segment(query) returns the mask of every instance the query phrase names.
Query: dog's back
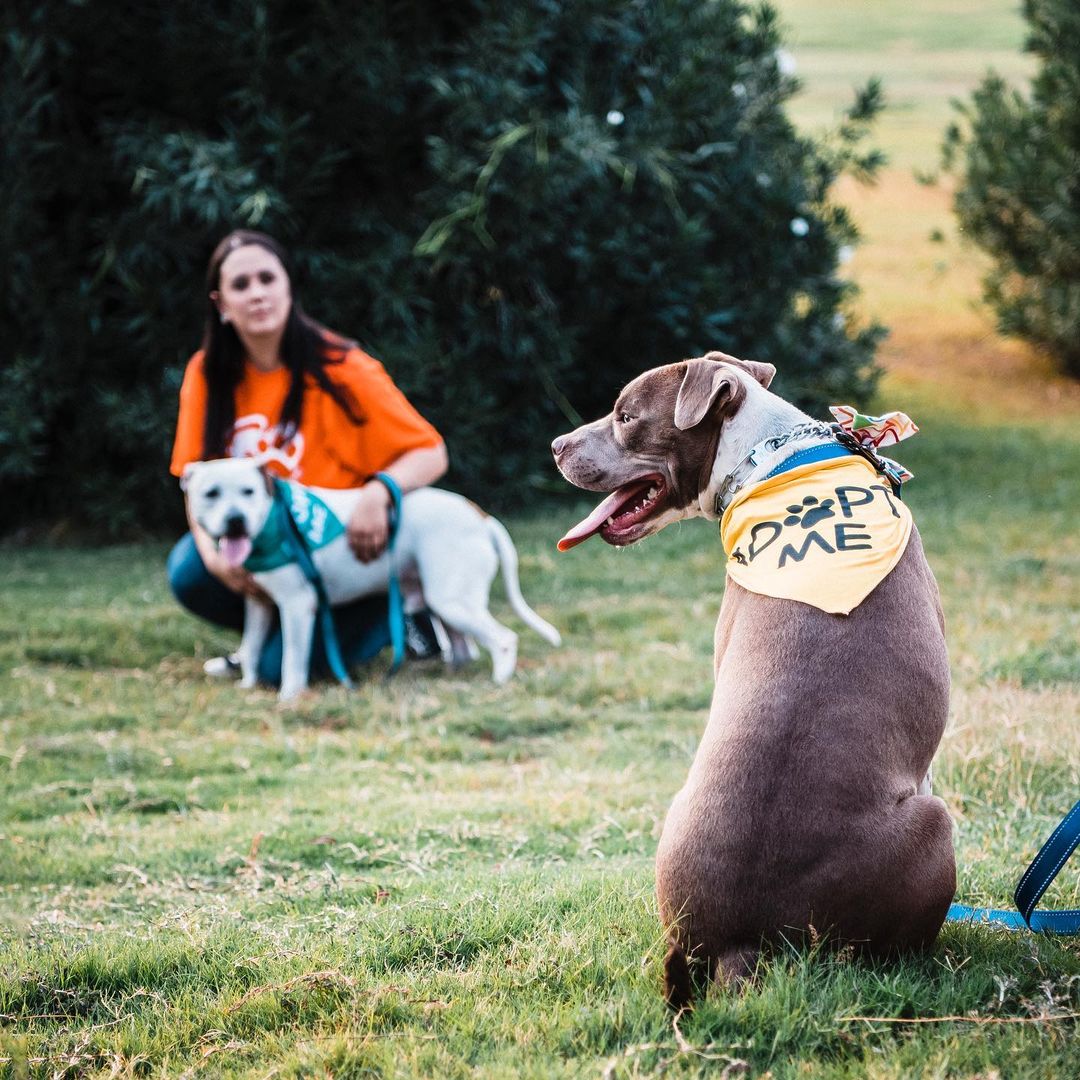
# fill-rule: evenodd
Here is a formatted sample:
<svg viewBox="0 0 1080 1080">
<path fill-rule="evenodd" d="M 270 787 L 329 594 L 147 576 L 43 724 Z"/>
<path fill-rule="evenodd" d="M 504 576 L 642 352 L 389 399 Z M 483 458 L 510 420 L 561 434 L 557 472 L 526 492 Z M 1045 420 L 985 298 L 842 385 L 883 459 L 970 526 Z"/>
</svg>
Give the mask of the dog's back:
<svg viewBox="0 0 1080 1080">
<path fill-rule="evenodd" d="M 955 888 L 950 820 L 942 802 L 919 792 L 948 716 L 949 672 L 936 585 L 915 530 L 898 565 L 850 616 L 831 615 L 803 603 L 757 595 L 729 581 L 716 630 L 716 683 L 709 723 L 686 783 L 669 812 L 657 855 L 657 885 L 662 917 L 673 930 L 674 957 L 669 957 L 668 995 L 675 1004 L 683 998 L 678 952 L 703 960 L 729 978 L 746 972 L 759 942 L 814 930 L 882 952 L 928 944 L 939 931 Z"/>
</svg>

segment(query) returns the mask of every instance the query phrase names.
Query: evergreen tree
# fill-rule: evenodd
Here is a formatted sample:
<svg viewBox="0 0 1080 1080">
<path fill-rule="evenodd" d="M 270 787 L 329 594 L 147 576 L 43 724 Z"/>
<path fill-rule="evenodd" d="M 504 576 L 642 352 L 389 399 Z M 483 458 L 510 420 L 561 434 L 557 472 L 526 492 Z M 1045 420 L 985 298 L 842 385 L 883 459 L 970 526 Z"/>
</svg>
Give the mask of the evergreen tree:
<svg viewBox="0 0 1080 1080">
<path fill-rule="evenodd" d="M 1002 333 L 1019 336 L 1048 349 L 1068 373 L 1080 377 L 1080 8 L 1074 0 L 1024 0 L 1024 14 L 1031 27 L 1025 49 L 1038 57 L 1039 67 L 1026 97 L 1010 87 L 998 75 L 990 74 L 975 92 L 970 102 L 959 107 L 963 118 L 946 133 L 945 165 L 961 169 L 963 176 L 955 197 L 955 210 L 966 233 L 995 260 L 984 282 L 984 297 L 996 313 Z"/>
<path fill-rule="evenodd" d="M 260 227 L 281 239 L 298 257 L 297 291 L 311 315 L 362 342 L 447 437 L 453 462 L 450 483 L 493 504 L 558 487 L 547 446 L 554 434 L 608 409 L 619 386 L 644 368 L 717 348 L 778 365 L 782 391 L 813 410 L 839 397 L 863 399 L 872 387 L 877 326 L 858 325 L 851 310 L 852 286 L 837 275 L 838 250 L 856 240 L 855 226 L 827 192 L 842 169 L 872 173 L 878 155 L 858 151 L 880 96 L 869 86 L 831 142 L 816 143 L 795 133 L 783 109 L 797 85 L 778 64 L 779 32 L 773 11 L 731 0 L 540 0 L 533 2 L 401 0 L 340 5 L 254 0 L 225 4 L 151 0 L 118 14 L 108 5 L 46 0 L 8 10 L 0 79 L 7 165 L 0 173 L 0 254 L 14 281 L 3 302 L 5 364 L 0 375 L 0 478 L 18 509 L 6 524 L 70 514 L 114 530 L 179 521 L 179 497 L 166 471 L 180 375 L 201 334 L 203 266 L 214 243 L 233 226 Z"/>
</svg>

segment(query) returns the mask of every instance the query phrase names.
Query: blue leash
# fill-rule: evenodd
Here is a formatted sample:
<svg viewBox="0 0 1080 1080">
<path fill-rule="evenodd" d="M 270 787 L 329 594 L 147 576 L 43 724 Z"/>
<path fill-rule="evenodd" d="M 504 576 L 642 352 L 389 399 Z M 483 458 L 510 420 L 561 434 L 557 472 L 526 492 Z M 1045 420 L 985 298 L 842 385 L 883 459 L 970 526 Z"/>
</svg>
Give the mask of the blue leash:
<svg viewBox="0 0 1080 1080">
<path fill-rule="evenodd" d="M 315 589 L 318 601 L 318 614 L 327 660 L 333 674 L 343 686 L 349 688 L 353 685 L 345 666 L 333 621 L 331 608 L 320 573 L 314 563 L 306 539 L 293 517 L 286 497 L 284 484 L 274 479 L 274 497 L 283 510 L 292 554 L 307 579 Z M 389 625 L 393 655 L 389 676 L 400 668 L 405 656 L 405 627 L 404 610 L 399 581 L 393 565 L 393 555 L 400 523 L 402 494 L 400 487 L 388 473 L 380 472 L 373 477 L 386 487 L 391 497 L 391 506 L 389 516 L 389 537 L 387 549 L 390 559 L 388 591 Z"/>
<path fill-rule="evenodd" d="M 331 608 L 320 573 L 315 565 L 306 539 L 292 515 L 286 495 L 285 485 L 275 477 L 273 496 L 280 505 L 286 525 L 286 534 L 294 557 L 308 581 L 315 589 L 318 601 L 318 615 L 326 657 L 332 672 L 341 684 L 347 688 L 353 687 L 342 657 L 333 621 Z"/>
<path fill-rule="evenodd" d="M 1080 910 L 1034 911 L 1037 903 L 1080 843 L 1080 801 L 1078 801 L 1046 841 L 1019 881 L 1014 894 L 1016 912 L 989 908 L 975 908 L 960 904 L 951 905 L 946 917 L 947 921 L 992 925 L 1014 930 L 1043 931 L 1067 935 L 1080 934 Z"/>
<path fill-rule="evenodd" d="M 378 472 L 373 477 L 385 486 L 391 497 L 391 504 L 389 516 L 389 537 L 387 549 L 389 557 L 388 602 L 388 615 L 393 657 L 388 677 L 396 673 L 400 667 L 405 657 L 405 622 L 403 600 L 393 558 L 401 517 L 402 492 L 396 481 L 387 472 Z"/>
</svg>

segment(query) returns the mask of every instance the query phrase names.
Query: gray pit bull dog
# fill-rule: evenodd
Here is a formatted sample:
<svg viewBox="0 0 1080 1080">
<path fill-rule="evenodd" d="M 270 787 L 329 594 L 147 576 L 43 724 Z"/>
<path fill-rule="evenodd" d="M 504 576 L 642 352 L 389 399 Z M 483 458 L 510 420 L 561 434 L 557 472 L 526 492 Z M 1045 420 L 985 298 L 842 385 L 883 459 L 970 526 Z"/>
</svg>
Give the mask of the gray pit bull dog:
<svg viewBox="0 0 1080 1080">
<path fill-rule="evenodd" d="M 729 984 L 751 974 L 762 945 L 821 933 L 876 956 L 926 947 L 936 939 L 956 887 L 951 822 L 943 802 L 929 794 L 929 769 L 948 716 L 949 674 L 938 588 L 913 525 L 896 563 L 849 614 L 831 614 L 808 603 L 752 592 L 728 578 L 715 632 L 714 689 L 708 723 L 686 782 L 667 814 L 657 854 L 657 896 L 670 944 L 664 965 L 666 1000 L 677 1009 L 693 1001 L 692 969 L 700 964 L 710 977 Z M 613 493 L 559 542 L 563 551 L 596 534 L 612 545 L 630 544 L 684 518 L 720 519 L 736 491 L 745 492 L 801 451 L 835 441 L 829 430 L 768 390 L 775 368 L 716 353 L 648 371 L 623 389 L 611 414 L 553 441 L 557 467 L 573 485 Z M 854 526 L 841 523 L 837 535 L 855 540 Z"/>
<path fill-rule="evenodd" d="M 425 601 L 451 635 L 473 637 L 492 655 L 494 680 L 501 685 L 514 674 L 518 635 L 495 620 L 488 610 L 489 587 L 501 565 L 507 598 L 519 617 L 554 646 L 562 642 L 558 631 L 528 607 L 519 589 L 516 548 L 502 524 L 459 495 L 436 488 L 421 488 L 404 495 L 395 550 L 365 564 L 357 560 L 347 543 L 344 527 L 358 497 L 358 489 L 312 488 L 290 481 L 284 485 L 292 517 L 301 527 L 332 605 L 387 591 L 391 558 L 400 577 L 418 579 Z M 233 565 L 245 565 L 279 609 L 282 631 L 281 701 L 294 697 L 307 687 L 309 659 L 317 607 L 316 591 L 281 541 L 282 525 L 274 516 L 273 481 L 254 459 L 233 458 L 194 463 L 186 468 L 182 482 L 193 518 L 214 539 Z M 270 627 L 272 610 L 258 601 L 246 597 L 244 627 L 239 653 L 243 687 L 255 685 L 258 658 Z"/>
</svg>

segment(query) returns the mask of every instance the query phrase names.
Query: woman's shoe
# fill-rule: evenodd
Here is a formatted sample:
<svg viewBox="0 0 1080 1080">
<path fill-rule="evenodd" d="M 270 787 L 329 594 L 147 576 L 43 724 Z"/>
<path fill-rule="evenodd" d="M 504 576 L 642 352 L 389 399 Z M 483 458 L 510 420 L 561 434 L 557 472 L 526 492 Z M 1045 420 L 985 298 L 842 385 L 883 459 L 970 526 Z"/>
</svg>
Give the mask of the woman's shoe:
<svg viewBox="0 0 1080 1080">
<path fill-rule="evenodd" d="M 204 662 L 203 669 L 205 674 L 213 678 L 238 678 L 241 673 L 240 664 L 236 654 L 214 657 Z"/>
</svg>

